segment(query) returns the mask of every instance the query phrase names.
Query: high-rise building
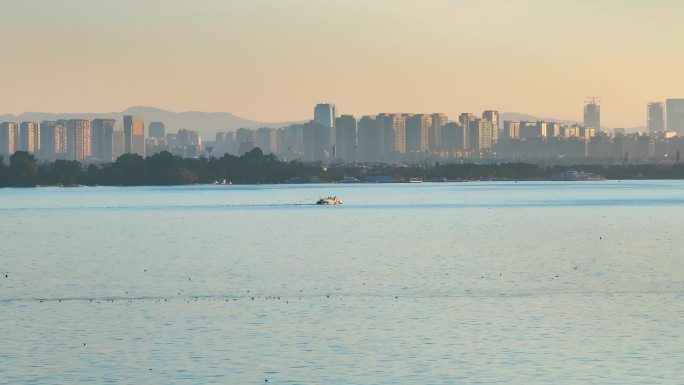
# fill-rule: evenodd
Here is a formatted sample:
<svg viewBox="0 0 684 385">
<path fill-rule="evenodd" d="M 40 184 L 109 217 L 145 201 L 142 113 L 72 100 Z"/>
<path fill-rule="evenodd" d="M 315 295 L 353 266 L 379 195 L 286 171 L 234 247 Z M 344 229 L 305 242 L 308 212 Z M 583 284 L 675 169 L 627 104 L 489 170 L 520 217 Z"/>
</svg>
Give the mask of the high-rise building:
<svg viewBox="0 0 684 385">
<path fill-rule="evenodd" d="M 538 138 L 543 136 L 540 130 L 540 126 L 534 121 L 521 121 L 519 128 L 519 134 L 521 139 L 525 139 Z"/>
<path fill-rule="evenodd" d="M 498 111 L 492 110 L 487 110 L 482 113 L 482 118 L 490 122 L 490 124 L 492 127 L 492 143 L 496 143 L 498 141 L 499 123 L 499 115 Z"/>
<path fill-rule="evenodd" d="M 18 149 L 22 151 L 26 151 L 34 154 L 38 152 L 40 148 L 40 123 L 32 122 L 21 122 L 19 130 L 19 142 Z"/>
<path fill-rule="evenodd" d="M 145 157 L 145 148 L 144 135 L 145 131 L 144 126 L 144 121 L 141 117 L 127 115 L 123 117 L 124 148 L 124 152 L 137 154 Z"/>
<path fill-rule="evenodd" d="M 538 136 L 542 138 L 546 138 L 547 136 L 547 122 L 543 121 L 537 121 L 536 124 Z"/>
<path fill-rule="evenodd" d="M 53 161 L 57 159 L 68 159 L 67 148 L 67 120 L 59 120 L 57 121 L 43 121 L 40 126 L 40 154 L 39 159 L 43 161 Z"/>
<path fill-rule="evenodd" d="M 378 161 L 382 151 L 382 132 L 379 119 L 376 115 L 366 115 L 361 118 L 358 123 L 357 135 L 358 137 L 358 160 L 365 162 L 373 162 Z"/>
<path fill-rule="evenodd" d="M 198 132 L 193 130 L 181 129 L 177 131 L 174 137 L 174 141 L 170 143 L 171 153 L 186 158 L 195 158 L 200 156 L 202 152 L 202 142 Z M 245 151 L 241 151 L 241 155 L 255 148 L 255 142 L 251 141 L 242 148 Z M 267 151 L 263 150 L 261 151 L 265 152 Z"/>
<path fill-rule="evenodd" d="M 126 153 L 124 147 L 124 131 L 121 123 L 117 123 L 114 127 L 112 137 L 112 157 L 114 161 Z"/>
<path fill-rule="evenodd" d="M 441 145 L 441 135 L 442 129 L 448 122 L 448 118 L 446 114 L 442 113 L 434 113 L 431 115 L 432 119 L 432 123 L 430 127 L 429 134 L 428 146 L 430 150 L 438 149 Z"/>
<path fill-rule="evenodd" d="M 469 142 L 468 149 L 476 153 L 491 149 L 492 145 L 492 128 L 491 124 L 488 120 L 475 118 L 477 119 L 469 121 L 469 132 L 468 136 Z"/>
<path fill-rule="evenodd" d="M 659 102 L 653 102 L 648 104 L 647 109 L 647 127 L 649 132 L 662 132 L 665 128 L 663 103 Z"/>
<path fill-rule="evenodd" d="M 325 127 L 329 129 L 328 138 L 330 146 L 334 145 L 335 141 L 335 134 L 334 125 L 336 117 L 336 108 L 334 104 L 320 103 L 315 106 L 314 111 L 314 120 L 319 122 Z"/>
<path fill-rule="evenodd" d="M 441 141 L 440 146 L 445 149 L 452 150 L 463 149 L 466 145 L 464 141 L 465 135 L 463 126 L 455 122 L 449 122 L 442 127 L 441 134 Z"/>
<path fill-rule="evenodd" d="M 0 124 L 0 156 L 4 156 L 6 163 L 10 157 L 17 149 L 19 138 L 19 125 L 14 122 L 4 122 Z"/>
<path fill-rule="evenodd" d="M 281 159 L 286 161 L 301 157 L 303 149 L 303 124 L 292 124 L 279 130 L 278 137 L 278 147 L 279 153 L 278 155 Z"/>
<path fill-rule="evenodd" d="M 55 155 L 56 159 L 69 159 L 69 155 L 68 151 L 69 147 L 68 143 L 67 122 L 66 120 L 58 120 L 54 128 L 55 130 Z"/>
<path fill-rule="evenodd" d="M 235 131 L 235 138 L 236 142 L 240 143 L 247 142 L 256 142 L 255 132 L 252 130 L 244 128 L 240 128 Z"/>
<path fill-rule="evenodd" d="M 666 121 L 667 131 L 676 131 L 680 136 L 684 136 L 684 99 L 666 99 Z"/>
<path fill-rule="evenodd" d="M 336 116 L 336 108 L 334 104 L 320 103 L 315 106 L 314 111 L 314 120 L 320 122 L 325 127 L 330 128 L 334 127 L 335 120 Z"/>
<path fill-rule="evenodd" d="M 596 98 L 592 97 L 587 99 L 585 103 L 584 110 L 584 127 L 590 127 L 594 128 L 598 131 L 602 130 L 601 129 L 600 122 L 600 107 L 599 102 Z"/>
<path fill-rule="evenodd" d="M 561 137 L 566 138 L 576 138 L 580 136 L 580 131 L 578 126 L 569 126 L 565 125 L 561 127 Z"/>
<path fill-rule="evenodd" d="M 406 119 L 405 129 L 406 133 L 406 152 L 411 153 L 426 152 L 429 147 L 429 136 L 430 128 L 432 125 L 432 116 L 427 114 L 418 114 L 410 116 Z"/>
<path fill-rule="evenodd" d="M 469 149 L 470 141 L 469 137 L 470 131 L 470 122 L 478 118 L 475 114 L 471 113 L 463 113 L 459 115 L 459 124 L 464 127 L 464 149 Z"/>
<path fill-rule="evenodd" d="M 561 136 L 561 129 L 562 125 L 561 123 L 553 122 L 547 122 L 546 132 L 546 136 L 549 137 L 557 137 Z"/>
<path fill-rule="evenodd" d="M 357 122 L 353 115 L 343 115 L 335 119 L 335 126 L 336 136 L 335 153 L 336 157 L 348 162 L 351 161 L 356 160 L 357 132 Z"/>
<path fill-rule="evenodd" d="M 262 127 L 257 130 L 255 135 L 256 139 L 256 147 L 260 148 L 264 154 L 276 154 L 278 151 L 277 144 L 278 146 L 277 130 L 274 128 Z"/>
<path fill-rule="evenodd" d="M 329 135 L 331 128 L 327 127 L 319 121 L 314 120 L 304 124 L 303 134 L 304 154 L 305 161 L 320 161 L 328 159 L 330 155 Z"/>
<path fill-rule="evenodd" d="M 502 124 L 504 125 L 503 132 L 503 137 L 507 139 L 514 140 L 520 138 L 520 121 L 513 121 L 507 120 Z"/>
<path fill-rule="evenodd" d="M 93 158 L 94 158 L 103 162 L 111 162 L 114 158 L 114 127 L 116 123 L 116 119 L 94 119 L 91 123 L 91 150 Z"/>
<path fill-rule="evenodd" d="M 150 138 L 165 139 L 166 129 L 165 131 L 165 126 L 163 122 L 150 122 L 149 126 L 148 127 L 148 137 Z"/>
<path fill-rule="evenodd" d="M 580 127 L 579 132 L 579 136 L 581 139 L 588 140 L 595 136 L 597 131 L 595 128 L 591 127 Z"/>
<path fill-rule="evenodd" d="M 406 120 L 412 116 L 411 114 L 393 113 L 382 113 L 377 116 L 380 129 L 380 151 L 379 153 L 382 159 L 385 160 L 394 154 L 401 154 L 406 153 Z"/>
<path fill-rule="evenodd" d="M 80 161 L 91 156 L 91 146 L 92 142 L 91 135 L 91 126 L 90 121 L 82 119 L 71 119 L 67 121 L 66 131 L 67 141 L 67 159 Z"/>
<path fill-rule="evenodd" d="M 57 124 L 57 122 L 51 121 L 43 121 L 40 126 L 40 150 L 38 158 L 42 161 L 51 161 L 55 160 L 56 156 L 56 138 L 55 127 Z"/>
</svg>

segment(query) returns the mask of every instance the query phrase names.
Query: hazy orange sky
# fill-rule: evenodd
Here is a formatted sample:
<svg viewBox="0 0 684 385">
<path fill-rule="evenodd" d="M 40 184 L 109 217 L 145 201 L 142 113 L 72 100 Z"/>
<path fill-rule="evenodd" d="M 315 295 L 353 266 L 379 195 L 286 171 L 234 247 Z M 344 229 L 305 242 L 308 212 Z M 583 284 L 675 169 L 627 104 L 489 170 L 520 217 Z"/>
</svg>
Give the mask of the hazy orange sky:
<svg viewBox="0 0 684 385">
<path fill-rule="evenodd" d="M 490 109 L 581 121 L 583 100 L 590 95 L 602 100 L 602 122 L 609 127 L 645 125 L 646 103 L 684 96 L 684 49 L 684 1 L 674 0 L 471 0 L 367 0 L 363 1 L 305 0 L 115 0 L 0 0 L 0 47 L 4 48 L 0 76 L 0 113 L 43 112 L 111 112 L 135 105 L 148 105 L 173 110 L 225 111 L 262 122 L 310 119 L 315 102 L 335 102 L 339 113 L 359 115 L 380 112 L 446 112 L 453 118 L 458 112 Z"/>
</svg>

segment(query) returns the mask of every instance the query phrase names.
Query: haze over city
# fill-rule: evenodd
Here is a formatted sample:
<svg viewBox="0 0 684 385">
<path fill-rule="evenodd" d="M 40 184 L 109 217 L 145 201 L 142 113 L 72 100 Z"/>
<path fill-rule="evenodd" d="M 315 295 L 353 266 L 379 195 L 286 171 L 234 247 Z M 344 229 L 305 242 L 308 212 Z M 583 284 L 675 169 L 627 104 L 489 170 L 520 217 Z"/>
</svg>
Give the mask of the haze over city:
<svg viewBox="0 0 684 385">
<path fill-rule="evenodd" d="M 682 260 L 684 201 L 684 0 L 0 0 L 0 85 L 0 381 L 1 385 L 142 384 L 370 384 L 681 385 L 684 377 L 684 264 Z"/>
<path fill-rule="evenodd" d="M 443 112 L 456 117 L 460 112 L 493 109 L 582 122 L 582 102 L 590 95 L 602 100 L 602 124 L 609 128 L 646 126 L 646 103 L 684 96 L 684 52 L 675 48 L 678 37 L 684 35 L 684 25 L 680 21 L 684 3 L 672 0 L 642 2 L 608 1 L 400 1 L 384 2 L 350 1 L 260 1 L 238 2 L 214 1 L 60 1 L 2 1 L 0 43 L 13 59 L 4 61 L 0 81 L 8 92 L 0 94 L 0 114 L 36 111 L 60 113 L 120 111 L 132 105 L 150 105 L 175 111 L 225 111 L 261 122 L 310 120 L 311 106 L 322 101 L 334 102 L 343 114 L 365 115 L 383 111 Z"/>
</svg>

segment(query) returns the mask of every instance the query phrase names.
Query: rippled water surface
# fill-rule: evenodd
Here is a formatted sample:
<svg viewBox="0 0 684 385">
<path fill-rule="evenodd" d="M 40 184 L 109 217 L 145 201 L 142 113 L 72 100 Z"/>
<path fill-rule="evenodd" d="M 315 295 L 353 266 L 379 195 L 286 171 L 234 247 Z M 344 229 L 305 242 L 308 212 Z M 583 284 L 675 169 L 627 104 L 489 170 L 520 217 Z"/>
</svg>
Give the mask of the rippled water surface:
<svg viewBox="0 0 684 385">
<path fill-rule="evenodd" d="M 315 185 L 1 189 L 0 198 L 0 384 L 71 384 L 79 382 L 141 384 L 265 384 L 343 384 L 684 384 L 684 181 L 613 182 L 453 183 L 382 185 Z M 312 205 L 320 196 L 339 195 L 345 205 L 325 207 Z"/>
</svg>

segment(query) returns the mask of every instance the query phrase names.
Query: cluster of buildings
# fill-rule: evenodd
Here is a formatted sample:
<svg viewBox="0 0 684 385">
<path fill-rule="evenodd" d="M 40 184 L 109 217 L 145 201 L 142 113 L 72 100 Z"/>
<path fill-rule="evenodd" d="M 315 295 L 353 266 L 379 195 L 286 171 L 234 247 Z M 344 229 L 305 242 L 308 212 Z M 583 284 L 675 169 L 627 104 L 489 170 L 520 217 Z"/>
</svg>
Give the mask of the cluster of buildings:
<svg viewBox="0 0 684 385">
<path fill-rule="evenodd" d="M 437 160 L 485 159 L 531 161 L 562 159 L 577 161 L 596 161 L 607 162 L 626 161 L 659 162 L 679 159 L 679 148 L 684 149 L 684 99 L 669 99 L 665 102 L 649 103 L 647 107 L 647 128 L 644 132 L 626 133 L 624 129 L 602 130 L 600 104 L 594 97 L 585 101 L 583 125 L 548 121 L 524 121 L 502 120 L 497 110 L 486 110 L 480 114 L 462 113 L 452 121 L 445 113 L 381 113 L 356 117 L 352 115 L 337 115 L 335 104 L 323 103 L 315 105 L 312 120 L 279 128 L 240 129 L 216 134 L 215 141 L 204 143 L 196 131 L 182 129 L 168 135 L 163 122 L 150 122 L 146 138 L 143 118 L 125 115 L 121 126 L 113 119 L 95 119 L 91 121 L 80 119 L 17 123 L 11 122 L 0 123 L 0 156 L 7 158 L 17 150 L 32 152 L 42 161 L 65 159 L 89 162 L 110 162 L 126 152 L 144 156 L 164 151 L 185 157 L 220 156 L 226 153 L 241 155 L 257 147 L 267 154 L 273 153 L 283 160 L 292 160 L 349 163 L 413 163 Z"/>
<path fill-rule="evenodd" d="M 677 150 L 684 147 L 684 99 L 668 99 L 666 103 L 649 103 L 647 107 L 648 127 L 644 132 L 626 133 L 624 129 L 601 130 L 600 101 L 590 97 L 584 105 L 584 124 L 571 124 L 549 121 L 502 121 L 497 110 L 487 110 L 480 114 L 462 113 L 452 121 L 443 113 L 416 114 L 410 113 L 381 113 L 357 118 L 351 115 L 338 115 L 334 104 L 322 103 L 315 106 L 312 121 L 281 128 L 240 129 L 235 132 L 219 133 L 213 145 L 214 155 L 225 153 L 242 154 L 256 147 L 267 153 L 273 153 L 285 160 L 294 160 L 332 162 L 375 162 L 400 163 L 430 160 L 491 159 L 529 161 L 560 159 L 583 161 L 662 161 L 675 158 Z"/>
<path fill-rule="evenodd" d="M 314 109 L 314 120 L 300 124 L 294 124 L 284 128 L 260 128 L 255 130 L 241 129 L 234 132 L 218 133 L 212 147 L 215 155 L 225 153 L 242 154 L 256 147 L 267 153 L 273 153 L 286 160 L 360 162 L 400 162 L 440 151 L 445 151 L 464 156 L 469 148 L 479 152 L 490 151 L 498 136 L 499 115 L 497 111 L 485 111 L 480 117 L 473 114 L 461 114 L 458 122 L 449 122 L 447 115 L 440 113 L 423 114 L 403 113 L 384 113 L 364 116 L 357 120 L 353 115 L 337 115 L 335 106 L 331 104 L 318 104 Z"/>
<path fill-rule="evenodd" d="M 576 124 L 568 125 L 554 122 L 536 121 L 503 121 L 501 139 L 496 145 L 497 157 L 502 159 L 535 161 L 557 159 L 613 163 L 618 162 L 659 162 L 680 161 L 680 148 L 684 150 L 684 99 L 668 99 L 665 104 L 659 101 L 647 104 L 647 127 L 645 131 L 628 133 L 622 128 L 615 128 L 609 131 L 602 130 L 600 122 L 600 106 L 595 98 L 591 98 L 585 104 L 583 125 Z"/>
<path fill-rule="evenodd" d="M 115 119 L 68 119 L 38 122 L 0 122 L 0 154 L 6 161 L 15 151 L 26 151 L 32 153 L 42 162 L 50 162 L 58 159 L 71 160 L 93 163 L 110 162 L 127 152 L 143 156 L 162 151 L 167 151 L 185 157 L 198 157 L 202 150 L 202 142 L 197 132 L 183 129 L 174 134 L 167 134 L 163 122 L 150 122 L 148 137 L 145 137 L 145 121 L 140 117 L 125 115 L 121 126 Z"/>
</svg>

